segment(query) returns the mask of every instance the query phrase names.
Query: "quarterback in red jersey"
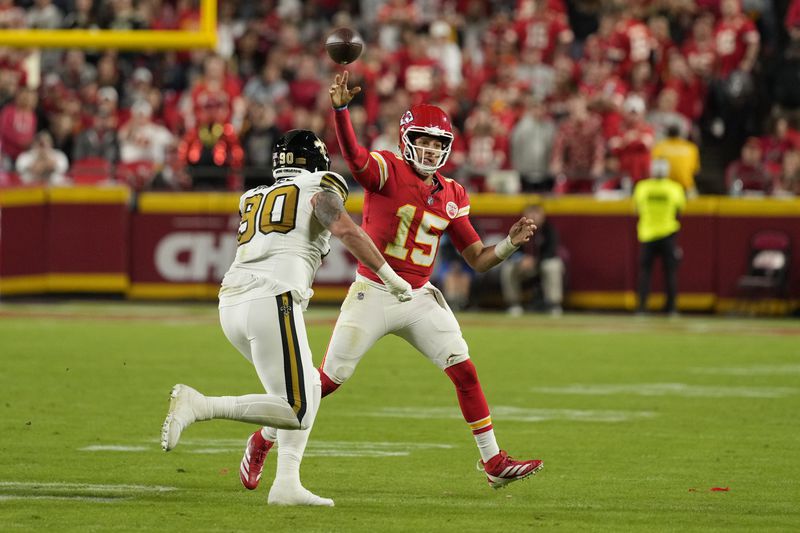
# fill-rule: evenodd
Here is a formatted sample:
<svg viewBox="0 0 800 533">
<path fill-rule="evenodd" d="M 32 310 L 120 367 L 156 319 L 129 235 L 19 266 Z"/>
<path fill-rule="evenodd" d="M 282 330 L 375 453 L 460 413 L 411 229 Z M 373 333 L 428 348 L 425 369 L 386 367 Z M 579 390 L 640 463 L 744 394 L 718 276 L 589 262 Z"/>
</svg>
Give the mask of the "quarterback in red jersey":
<svg viewBox="0 0 800 533">
<path fill-rule="evenodd" d="M 523 216 L 512 226 L 508 236 L 496 246 L 485 247 L 469 220 L 469 198 L 462 186 L 437 172 L 447 160 L 454 137 L 449 119 L 444 111 L 432 105 L 413 105 L 400 119 L 400 157 L 389 151 L 370 152 L 358 144 L 346 106 L 361 87 L 347 88 L 347 71 L 336 77 L 330 91 L 335 117 L 336 132 L 342 153 L 357 181 L 365 190 L 362 227 L 382 252 L 389 265 L 412 286 L 412 299 L 404 305 L 394 305 L 385 286 L 362 264 L 344 302 L 320 370 L 323 396 L 331 393 L 352 376 L 358 363 L 375 342 L 390 333 L 402 337 L 446 373 L 455 385 L 461 411 L 475 438 L 481 457 L 479 466 L 494 489 L 536 473 L 543 465 L 541 460 L 516 461 L 499 448 L 494 435 L 490 412 L 458 323 L 440 291 L 429 282 L 441 235 L 446 232 L 471 267 L 482 273 L 499 264 L 532 236 L 535 230 L 533 221 Z M 263 428 L 260 435 L 267 441 L 274 440 L 272 429 Z M 263 454 L 259 454 L 260 465 L 249 465 L 250 470 L 263 468 Z"/>
</svg>

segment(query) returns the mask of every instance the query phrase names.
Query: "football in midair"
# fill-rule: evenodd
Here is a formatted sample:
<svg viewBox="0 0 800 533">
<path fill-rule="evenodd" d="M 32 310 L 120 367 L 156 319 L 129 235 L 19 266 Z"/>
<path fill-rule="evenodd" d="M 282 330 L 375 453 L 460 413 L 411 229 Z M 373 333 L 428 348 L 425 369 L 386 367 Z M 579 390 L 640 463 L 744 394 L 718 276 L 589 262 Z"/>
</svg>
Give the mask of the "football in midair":
<svg viewBox="0 0 800 533">
<path fill-rule="evenodd" d="M 333 30 L 329 33 L 325 43 L 326 50 L 330 58 L 335 62 L 339 64 L 349 64 L 356 60 L 362 53 L 364 46 L 362 37 L 355 31 L 349 28 L 344 27 Z"/>
</svg>

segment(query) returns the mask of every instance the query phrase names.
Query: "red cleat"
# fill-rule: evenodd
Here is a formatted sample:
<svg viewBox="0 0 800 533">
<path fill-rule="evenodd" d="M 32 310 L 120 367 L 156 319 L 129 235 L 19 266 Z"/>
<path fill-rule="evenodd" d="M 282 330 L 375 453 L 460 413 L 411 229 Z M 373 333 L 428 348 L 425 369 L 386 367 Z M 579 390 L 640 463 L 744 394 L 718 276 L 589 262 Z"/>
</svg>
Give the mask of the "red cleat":
<svg viewBox="0 0 800 533">
<path fill-rule="evenodd" d="M 241 464 L 240 469 L 240 479 L 244 487 L 250 490 L 256 489 L 259 483 L 262 473 L 265 460 L 268 453 L 274 443 L 263 438 L 260 429 L 249 437 Z"/>
<path fill-rule="evenodd" d="M 501 450 L 500 452 L 485 463 L 479 460 L 477 469 L 485 471 L 489 483 L 492 488 L 497 489 L 505 487 L 509 483 L 526 478 L 534 474 L 543 468 L 543 461 L 537 460 L 517 461 L 508 456 L 507 452 Z"/>
</svg>

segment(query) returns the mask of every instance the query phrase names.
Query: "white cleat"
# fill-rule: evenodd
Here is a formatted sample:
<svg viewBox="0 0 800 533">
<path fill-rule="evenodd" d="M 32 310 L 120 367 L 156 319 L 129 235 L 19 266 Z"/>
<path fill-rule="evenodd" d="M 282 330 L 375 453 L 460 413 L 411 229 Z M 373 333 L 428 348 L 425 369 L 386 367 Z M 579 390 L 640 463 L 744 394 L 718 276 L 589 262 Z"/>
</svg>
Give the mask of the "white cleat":
<svg viewBox="0 0 800 533">
<path fill-rule="evenodd" d="M 334 507 L 334 502 L 332 499 L 320 497 L 307 490 L 299 484 L 287 484 L 276 482 L 271 487 L 268 497 L 268 504 L 282 506 L 325 506 Z"/>
<path fill-rule="evenodd" d="M 161 446 L 164 451 L 169 451 L 176 447 L 180 438 L 182 432 L 190 425 L 197 420 L 197 409 L 200 402 L 204 398 L 202 394 L 187 385 L 178 384 L 173 387 L 170 396 L 170 404 L 167 416 L 162 426 L 161 437 Z"/>
</svg>

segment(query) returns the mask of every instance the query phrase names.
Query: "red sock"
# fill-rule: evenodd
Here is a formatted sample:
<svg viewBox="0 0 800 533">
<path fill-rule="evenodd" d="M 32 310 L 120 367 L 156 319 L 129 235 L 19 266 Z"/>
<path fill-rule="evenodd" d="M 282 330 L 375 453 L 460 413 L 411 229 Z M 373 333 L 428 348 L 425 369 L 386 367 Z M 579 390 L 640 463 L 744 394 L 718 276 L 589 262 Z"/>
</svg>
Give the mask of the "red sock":
<svg viewBox="0 0 800 533">
<path fill-rule="evenodd" d="M 475 435 L 492 430 L 492 426 L 489 409 L 480 385 L 475 367 L 470 359 L 445 369 L 445 373 L 449 376 L 456 388 L 459 403 L 463 415 Z"/>
<path fill-rule="evenodd" d="M 320 367 L 318 370 L 320 374 L 321 382 L 321 397 L 325 397 L 339 388 L 340 384 L 336 383 L 327 376 Z"/>
</svg>

